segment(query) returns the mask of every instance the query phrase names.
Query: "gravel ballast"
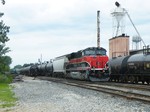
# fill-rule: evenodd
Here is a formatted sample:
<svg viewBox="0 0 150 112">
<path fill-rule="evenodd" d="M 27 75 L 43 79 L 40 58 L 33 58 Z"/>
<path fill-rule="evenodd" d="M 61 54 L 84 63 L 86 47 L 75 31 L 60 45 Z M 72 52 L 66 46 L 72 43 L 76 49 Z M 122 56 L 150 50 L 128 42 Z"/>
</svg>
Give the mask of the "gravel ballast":
<svg viewBox="0 0 150 112">
<path fill-rule="evenodd" d="M 35 79 L 37 80 L 31 80 L 34 78 L 24 78 L 24 82 L 17 82 L 12 84 L 14 87 L 13 91 L 18 99 L 17 104 L 16 106 L 9 109 L 0 109 L 0 112 L 2 111 L 15 112 L 150 112 L 150 108 L 149 104 L 144 104 L 146 103 L 126 99 L 111 95 L 95 91 L 85 89 L 66 85 L 63 84 L 46 81 Z"/>
</svg>

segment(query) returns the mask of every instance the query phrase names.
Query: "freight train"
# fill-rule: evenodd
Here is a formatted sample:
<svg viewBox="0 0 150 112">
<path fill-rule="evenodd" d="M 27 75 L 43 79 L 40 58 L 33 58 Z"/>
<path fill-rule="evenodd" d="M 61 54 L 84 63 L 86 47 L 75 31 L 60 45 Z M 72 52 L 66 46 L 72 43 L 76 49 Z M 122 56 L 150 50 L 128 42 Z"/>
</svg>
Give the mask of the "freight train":
<svg viewBox="0 0 150 112">
<path fill-rule="evenodd" d="M 45 75 L 55 77 L 74 78 L 72 79 L 89 80 L 107 80 L 109 79 L 108 68 L 107 69 L 106 64 L 108 61 L 108 57 L 106 54 L 106 49 L 105 49 L 101 47 L 91 47 L 75 52 L 65 55 L 58 57 L 54 59 L 47 63 L 40 64 L 36 64 L 25 67 L 22 68 L 17 70 L 20 74 L 22 74 L 32 76 L 41 76 Z"/>
<path fill-rule="evenodd" d="M 150 54 L 134 54 L 136 55 L 132 55 L 120 57 L 114 58 L 109 60 L 109 64 L 108 62 L 109 67 L 110 81 L 124 82 L 128 82 L 135 83 L 142 82 L 144 85 L 145 81 L 148 85 L 150 82 Z"/>
<path fill-rule="evenodd" d="M 142 54 L 137 54 L 126 56 L 113 58 L 109 60 L 108 61 L 108 57 L 106 54 L 106 50 L 103 48 L 94 47 L 90 47 L 83 50 L 82 50 L 58 57 L 54 59 L 47 63 L 40 64 L 36 64 L 21 68 L 22 69 L 17 69 L 16 71 L 20 73 L 20 74 L 32 76 L 48 76 L 57 77 L 70 78 L 84 80 L 89 80 L 93 81 L 93 79 L 97 81 L 105 81 L 126 82 L 135 83 L 142 82 L 144 85 L 145 81 L 148 85 L 150 82 L 150 52 L 149 52 Z"/>
</svg>

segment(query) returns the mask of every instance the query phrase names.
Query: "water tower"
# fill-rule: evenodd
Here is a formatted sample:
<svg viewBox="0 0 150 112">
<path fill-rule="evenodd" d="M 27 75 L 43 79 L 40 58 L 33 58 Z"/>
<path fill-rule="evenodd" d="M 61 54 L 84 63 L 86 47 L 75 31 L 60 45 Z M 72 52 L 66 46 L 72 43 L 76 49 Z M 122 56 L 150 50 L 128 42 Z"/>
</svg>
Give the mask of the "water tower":
<svg viewBox="0 0 150 112">
<path fill-rule="evenodd" d="M 139 50 L 137 49 L 141 48 L 141 43 L 142 39 L 138 36 L 133 36 L 132 39 L 132 49 Z M 135 46 L 135 47 L 134 48 L 134 46 Z"/>
<path fill-rule="evenodd" d="M 117 7 L 111 14 L 113 18 L 113 36 L 116 37 L 123 34 L 124 32 L 125 27 L 124 23 L 124 19 L 126 14 L 126 12 L 124 8 L 121 8 L 120 4 L 117 2 L 115 2 L 115 4 Z"/>
</svg>

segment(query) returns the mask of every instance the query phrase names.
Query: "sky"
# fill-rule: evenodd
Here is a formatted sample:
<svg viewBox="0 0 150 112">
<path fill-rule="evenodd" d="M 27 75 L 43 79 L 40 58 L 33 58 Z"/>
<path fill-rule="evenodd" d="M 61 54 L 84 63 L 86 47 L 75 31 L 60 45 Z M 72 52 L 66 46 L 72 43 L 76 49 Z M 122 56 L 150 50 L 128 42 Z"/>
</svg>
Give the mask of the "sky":
<svg viewBox="0 0 150 112">
<path fill-rule="evenodd" d="M 22 65 L 26 63 L 37 63 L 39 58 L 42 58 L 42 61 L 49 61 L 49 60 L 59 56 L 87 48 L 88 47 L 93 47 L 97 46 L 97 11 L 100 10 L 100 46 L 106 49 L 109 56 L 109 39 L 113 37 L 114 32 L 113 31 L 113 26 L 112 24 L 114 20 L 111 15 L 112 11 L 116 8 L 115 4 L 116 0 L 7 0 L 5 5 L 0 4 L 0 12 L 4 12 L 4 16 L 0 18 L 8 26 L 10 26 L 10 31 L 8 34 L 10 41 L 5 45 L 10 47 L 11 51 L 7 54 L 12 58 L 12 62 L 11 67 L 13 67 L 18 64 Z M 126 9 L 139 32 L 146 45 L 148 45 L 150 41 L 149 35 L 150 23 L 150 9 L 149 4 L 142 0 L 118 0 L 122 7 Z M 137 35 L 131 23 L 127 17 L 124 19 L 125 27 L 125 33 L 130 36 L 130 47 L 132 50 L 132 43 L 131 41 L 133 36 Z"/>
</svg>

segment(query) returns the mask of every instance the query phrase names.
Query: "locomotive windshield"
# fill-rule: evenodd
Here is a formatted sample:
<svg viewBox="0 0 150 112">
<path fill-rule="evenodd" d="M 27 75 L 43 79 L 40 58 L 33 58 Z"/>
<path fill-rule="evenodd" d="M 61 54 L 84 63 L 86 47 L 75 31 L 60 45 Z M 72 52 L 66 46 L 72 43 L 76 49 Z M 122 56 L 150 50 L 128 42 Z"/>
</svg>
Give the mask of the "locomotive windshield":
<svg viewBox="0 0 150 112">
<path fill-rule="evenodd" d="M 86 49 L 84 52 L 84 54 L 85 56 L 90 55 L 106 55 L 106 50 L 102 49 Z"/>
</svg>

